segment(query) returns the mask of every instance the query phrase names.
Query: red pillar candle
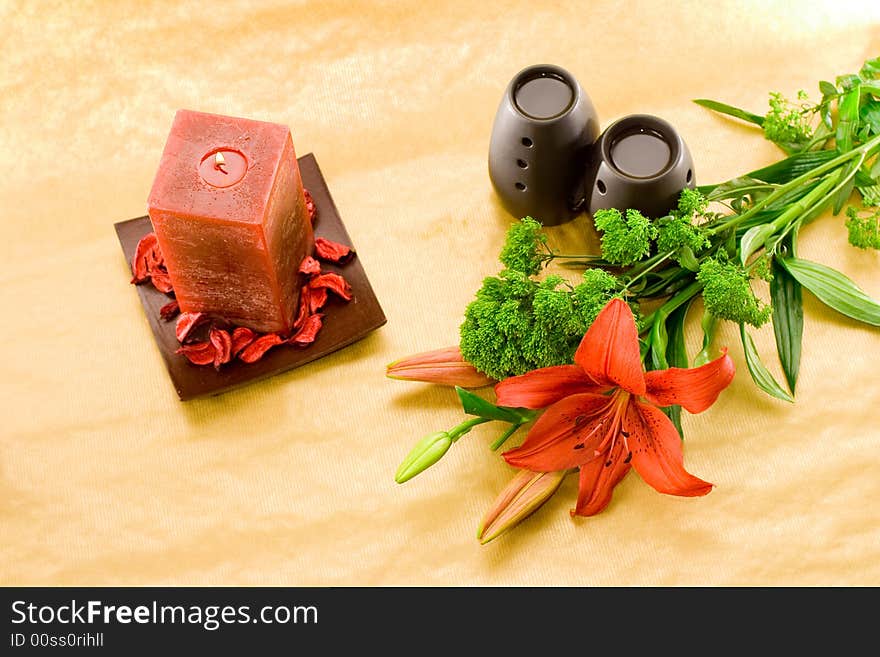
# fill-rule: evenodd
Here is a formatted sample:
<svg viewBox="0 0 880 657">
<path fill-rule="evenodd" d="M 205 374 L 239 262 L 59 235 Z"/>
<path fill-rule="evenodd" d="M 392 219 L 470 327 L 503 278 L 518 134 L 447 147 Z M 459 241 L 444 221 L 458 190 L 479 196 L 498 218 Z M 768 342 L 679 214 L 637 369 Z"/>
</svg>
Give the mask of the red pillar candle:
<svg viewBox="0 0 880 657">
<path fill-rule="evenodd" d="M 298 299 L 297 268 L 311 250 L 314 241 L 296 156 L 289 128 L 285 125 L 185 110 L 177 111 L 149 197 L 149 213 L 181 311 L 214 313 L 242 326 L 266 332 L 291 330 Z"/>
</svg>

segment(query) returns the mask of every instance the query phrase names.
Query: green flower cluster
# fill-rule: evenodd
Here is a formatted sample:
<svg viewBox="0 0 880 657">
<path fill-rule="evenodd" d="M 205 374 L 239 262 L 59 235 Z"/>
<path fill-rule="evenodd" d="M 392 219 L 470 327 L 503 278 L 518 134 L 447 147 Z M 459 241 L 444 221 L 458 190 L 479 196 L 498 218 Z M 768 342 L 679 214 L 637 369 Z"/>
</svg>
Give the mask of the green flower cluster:
<svg viewBox="0 0 880 657">
<path fill-rule="evenodd" d="M 704 214 L 708 206 L 708 200 L 698 190 L 684 189 L 680 195 L 677 209 L 668 216 L 661 218 L 658 222 L 658 233 L 657 244 L 659 251 L 664 252 L 671 251 L 675 252 L 674 259 L 680 262 L 682 249 L 689 249 L 692 254 L 698 252 L 711 244 L 703 228 L 695 224 L 696 219 Z"/>
<path fill-rule="evenodd" d="M 808 110 L 812 108 L 807 104 L 808 95 L 802 90 L 798 92 L 797 99 L 800 104 L 796 104 L 785 98 L 781 93 L 775 92 L 770 94 L 769 104 L 771 109 L 764 118 L 762 126 L 767 139 L 779 144 L 799 144 L 809 140 L 813 132 L 809 120 L 809 114 Z"/>
<path fill-rule="evenodd" d="M 625 216 L 618 210 L 614 208 L 597 210 L 593 216 L 595 227 L 603 233 L 601 237 L 601 249 L 603 258 L 610 263 L 624 266 L 632 264 L 640 260 L 650 253 L 652 241 L 657 237 L 657 229 L 650 220 L 637 210 L 627 209 Z"/>
<path fill-rule="evenodd" d="M 630 209 L 624 214 L 616 209 L 599 209 L 593 217 L 596 228 L 601 231 L 601 249 L 603 259 L 612 264 L 624 266 L 632 265 L 650 254 L 656 241 L 656 247 L 659 252 L 673 252 L 672 258 L 680 263 L 685 257 L 692 261 L 694 254 L 711 245 L 704 229 L 695 222 L 703 216 L 709 203 L 704 195 L 697 190 L 685 189 L 680 195 L 677 208 L 667 215 L 653 222 L 638 211 Z"/>
<path fill-rule="evenodd" d="M 848 241 L 854 246 L 863 249 L 875 249 L 880 250 L 880 209 L 875 210 L 871 213 L 867 215 L 860 215 L 858 211 L 853 207 L 849 207 L 846 211 L 847 218 L 845 224 L 848 231 Z"/>
<path fill-rule="evenodd" d="M 747 323 L 758 328 L 769 320 L 771 313 L 771 308 L 756 297 L 751 287 L 748 273 L 743 268 L 732 262 L 726 262 L 716 258 L 708 258 L 701 264 L 697 279 L 704 285 L 702 294 L 705 307 L 708 312 L 717 317 L 739 323 Z"/>
<path fill-rule="evenodd" d="M 533 278 L 545 258 L 546 236 L 540 233 L 540 224 L 527 217 L 509 229 L 501 259 L 506 268 L 496 276 L 486 278 L 475 299 L 468 305 L 460 331 L 460 347 L 463 357 L 481 371 L 498 380 L 543 367 L 570 363 L 581 339 L 602 308 L 621 288 L 616 277 L 602 269 L 587 269 L 578 285 L 573 286 L 558 275 L 549 275 L 540 281 Z"/>
<path fill-rule="evenodd" d="M 535 275 L 539 273 L 548 257 L 547 238 L 542 232 L 542 227 L 540 223 L 531 217 L 524 217 L 519 222 L 512 225 L 508 231 L 505 243 L 501 251 L 499 258 L 506 268 L 529 275 Z"/>
</svg>

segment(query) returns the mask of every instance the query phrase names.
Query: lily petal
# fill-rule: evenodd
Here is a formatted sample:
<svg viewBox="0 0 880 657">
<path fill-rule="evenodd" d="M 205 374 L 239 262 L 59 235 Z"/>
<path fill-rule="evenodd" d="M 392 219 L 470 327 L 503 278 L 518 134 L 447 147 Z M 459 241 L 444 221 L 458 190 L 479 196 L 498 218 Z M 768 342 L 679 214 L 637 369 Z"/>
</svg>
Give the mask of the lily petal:
<svg viewBox="0 0 880 657">
<path fill-rule="evenodd" d="M 724 348 L 722 356 L 700 367 L 688 369 L 676 368 L 648 372 L 645 376 L 646 386 L 646 399 L 659 406 L 680 405 L 691 413 L 699 413 L 707 409 L 715 402 L 721 391 L 731 383 L 735 374 L 735 365 Z"/>
<path fill-rule="evenodd" d="M 501 406 L 517 408 L 540 409 L 551 405 L 570 395 L 585 393 L 600 393 L 606 391 L 608 386 L 600 386 L 588 378 L 579 365 L 560 365 L 535 370 L 522 375 L 506 379 L 495 386 L 496 403 Z"/>
<path fill-rule="evenodd" d="M 393 379 L 425 382 L 467 388 L 477 388 L 494 384 L 495 380 L 480 372 L 472 365 L 464 360 L 458 347 L 454 346 L 415 354 L 389 364 L 386 369 L 386 376 Z"/>
<path fill-rule="evenodd" d="M 530 515 L 546 502 L 558 490 L 568 471 L 537 473 L 525 470 L 521 470 L 500 494 L 486 514 L 478 530 L 477 537 L 483 545 L 487 543 L 515 526 Z"/>
<path fill-rule="evenodd" d="M 505 460 L 512 466 L 539 472 L 557 471 L 577 467 L 596 457 L 594 452 L 605 436 L 601 425 L 607 414 L 613 407 L 613 399 L 602 395 L 586 393 L 567 397 L 549 407 L 533 425 L 522 445 L 504 453 Z"/>
<path fill-rule="evenodd" d="M 624 447 L 624 441 L 618 438 L 608 452 L 581 466 L 579 478 L 579 488 L 577 506 L 571 513 L 572 515 L 587 516 L 595 515 L 603 510 L 610 502 L 614 488 L 630 470 L 632 464 L 626 459 L 627 453 Z"/>
<path fill-rule="evenodd" d="M 632 311 L 622 299 L 616 298 L 607 303 L 588 330 L 575 353 L 574 360 L 587 374 L 599 384 L 616 385 L 635 395 L 644 395 L 646 389 L 640 354 L 638 339 L 638 331 Z"/>
<path fill-rule="evenodd" d="M 632 453 L 632 464 L 645 482 L 661 493 L 688 497 L 701 496 L 711 491 L 713 484 L 704 481 L 687 472 L 683 465 L 682 442 L 676 428 L 665 414 L 658 408 L 651 405 L 633 401 L 627 410 L 626 427 L 629 434 L 628 446 Z"/>
</svg>

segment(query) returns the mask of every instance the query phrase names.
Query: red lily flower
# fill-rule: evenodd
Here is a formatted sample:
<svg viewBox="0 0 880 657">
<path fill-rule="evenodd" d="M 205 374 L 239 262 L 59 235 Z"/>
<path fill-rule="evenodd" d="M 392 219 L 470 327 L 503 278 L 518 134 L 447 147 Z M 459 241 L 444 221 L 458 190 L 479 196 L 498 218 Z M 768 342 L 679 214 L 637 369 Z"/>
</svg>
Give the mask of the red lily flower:
<svg viewBox="0 0 880 657">
<path fill-rule="evenodd" d="M 643 480 L 661 493 L 690 497 L 706 495 L 713 486 L 684 470 L 681 440 L 675 427 L 658 406 L 680 405 L 691 413 L 699 413 L 708 408 L 733 378 L 736 368 L 724 349 L 721 357 L 698 368 L 675 368 L 646 372 L 642 368 L 636 323 L 629 306 L 620 299 L 613 299 L 602 310 L 583 338 L 574 356 L 575 364 L 544 368 L 504 380 L 495 386 L 497 403 L 502 406 L 538 409 L 548 407 L 531 429 L 522 445 L 505 453 L 504 458 L 512 466 L 538 472 L 550 472 L 579 468 L 579 495 L 573 515 L 591 516 L 602 511 L 610 501 L 614 486 L 634 467 Z"/>
</svg>

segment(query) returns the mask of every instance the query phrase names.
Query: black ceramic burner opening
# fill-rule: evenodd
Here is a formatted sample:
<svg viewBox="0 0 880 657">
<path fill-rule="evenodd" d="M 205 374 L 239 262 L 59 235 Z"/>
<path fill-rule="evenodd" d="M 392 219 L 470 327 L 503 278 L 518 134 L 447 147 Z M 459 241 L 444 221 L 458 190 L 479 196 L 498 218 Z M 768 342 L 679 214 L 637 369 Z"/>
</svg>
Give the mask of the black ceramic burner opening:
<svg viewBox="0 0 880 657">
<path fill-rule="evenodd" d="M 627 121 L 620 124 L 604 143 L 606 161 L 623 176 L 640 179 L 650 179 L 660 176 L 668 171 L 679 156 L 677 140 L 666 134 L 663 125 L 651 121 L 644 123 Z"/>
<path fill-rule="evenodd" d="M 542 120 L 553 119 L 566 113 L 574 103 L 577 96 L 573 85 L 561 75 L 551 71 L 537 71 L 519 81 L 514 89 L 513 98 L 516 108 L 526 116 L 533 119 Z"/>
</svg>

